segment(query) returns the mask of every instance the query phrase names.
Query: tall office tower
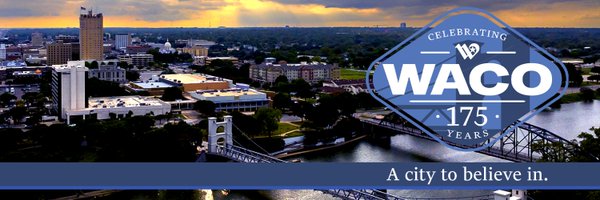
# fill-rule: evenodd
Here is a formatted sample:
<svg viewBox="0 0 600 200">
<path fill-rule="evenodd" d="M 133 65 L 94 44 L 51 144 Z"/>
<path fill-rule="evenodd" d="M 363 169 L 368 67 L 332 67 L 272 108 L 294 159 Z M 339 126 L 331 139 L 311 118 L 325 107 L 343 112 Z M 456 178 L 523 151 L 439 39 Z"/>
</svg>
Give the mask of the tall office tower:
<svg viewBox="0 0 600 200">
<path fill-rule="evenodd" d="M 38 32 L 35 32 L 31 34 L 31 45 L 34 46 L 39 47 L 43 46 L 43 34 Z"/>
<path fill-rule="evenodd" d="M 126 47 L 131 45 L 132 43 L 132 39 L 130 34 L 119 34 L 115 35 L 115 48 L 117 49 L 126 48 Z"/>
<path fill-rule="evenodd" d="M 47 64 L 50 65 L 63 64 L 67 64 L 67 61 L 70 61 L 72 57 L 72 44 L 68 43 L 63 43 L 63 41 L 59 40 L 54 43 L 50 44 L 47 45 Z"/>
<path fill-rule="evenodd" d="M 86 108 L 87 104 L 85 92 L 85 82 L 88 69 L 85 65 L 85 61 L 69 61 L 64 65 L 58 65 L 52 66 L 52 96 L 54 109 L 62 119 L 66 119 L 70 110 L 78 110 Z"/>
<path fill-rule="evenodd" d="M 404 22 L 403 21 L 400 25 L 400 28 L 406 28 L 407 26 L 408 25 Z"/>
<path fill-rule="evenodd" d="M 100 61 L 103 60 L 103 17 L 102 13 L 98 13 L 94 14 L 91 9 L 86 13 L 80 15 L 80 34 L 79 38 L 80 42 L 80 60 L 96 60 Z"/>
</svg>

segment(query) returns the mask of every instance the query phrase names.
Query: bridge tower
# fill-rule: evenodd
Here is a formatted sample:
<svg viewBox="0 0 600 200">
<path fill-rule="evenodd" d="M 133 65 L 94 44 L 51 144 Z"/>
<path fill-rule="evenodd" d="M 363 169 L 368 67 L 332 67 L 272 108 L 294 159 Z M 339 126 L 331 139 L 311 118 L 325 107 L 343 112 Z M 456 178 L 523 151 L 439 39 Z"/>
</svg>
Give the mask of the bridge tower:
<svg viewBox="0 0 600 200">
<path fill-rule="evenodd" d="M 224 116 L 224 121 L 218 122 L 216 117 L 208 117 L 208 153 L 217 153 L 218 146 L 229 146 L 233 145 L 232 130 L 232 116 Z"/>
</svg>

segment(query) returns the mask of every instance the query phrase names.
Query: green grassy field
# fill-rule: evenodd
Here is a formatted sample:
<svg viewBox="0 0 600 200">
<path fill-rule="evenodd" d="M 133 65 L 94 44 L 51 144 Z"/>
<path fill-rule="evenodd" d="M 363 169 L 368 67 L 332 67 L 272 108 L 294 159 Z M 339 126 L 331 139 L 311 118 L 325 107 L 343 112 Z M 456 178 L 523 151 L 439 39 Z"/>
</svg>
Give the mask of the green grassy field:
<svg viewBox="0 0 600 200">
<path fill-rule="evenodd" d="M 295 129 L 298 129 L 298 127 L 288 123 L 279 123 L 279 126 L 277 130 L 273 132 L 273 135 L 279 135 Z"/>
<path fill-rule="evenodd" d="M 345 68 L 342 68 L 341 71 L 341 76 L 340 78 L 344 80 L 352 80 L 365 79 L 365 72 L 361 71 L 357 71 Z"/>
<path fill-rule="evenodd" d="M 592 68 L 583 68 L 581 69 L 582 75 L 589 75 L 590 73 Z"/>
<path fill-rule="evenodd" d="M 272 137 L 278 137 L 282 134 L 296 129 L 299 129 L 299 126 L 296 126 L 292 124 L 286 123 L 282 123 L 280 122 L 277 130 L 276 130 L 272 133 Z M 303 133 L 299 131 L 294 131 L 296 132 L 289 133 L 291 134 L 285 137 L 291 137 L 296 136 L 303 135 Z M 255 135 L 256 138 L 259 138 L 268 137 L 269 135 L 265 133 L 262 133 L 258 135 Z"/>
<path fill-rule="evenodd" d="M 284 136 L 286 137 L 283 138 L 288 138 L 292 137 L 303 136 L 304 134 L 303 132 L 299 131 L 295 131 L 293 132 L 292 132 Z"/>
</svg>

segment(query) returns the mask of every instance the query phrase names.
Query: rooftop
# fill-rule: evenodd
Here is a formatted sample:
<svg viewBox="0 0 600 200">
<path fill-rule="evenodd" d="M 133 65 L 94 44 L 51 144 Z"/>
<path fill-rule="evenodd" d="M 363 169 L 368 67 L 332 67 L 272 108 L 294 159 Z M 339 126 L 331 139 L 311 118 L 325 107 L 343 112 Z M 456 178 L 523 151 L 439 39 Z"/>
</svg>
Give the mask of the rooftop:
<svg viewBox="0 0 600 200">
<path fill-rule="evenodd" d="M 158 81 L 147 81 L 143 82 L 139 81 L 141 82 L 135 82 L 131 83 L 134 84 L 144 89 L 159 88 L 169 88 L 174 86 L 167 83 Z"/>
<path fill-rule="evenodd" d="M 67 64 L 57 65 L 52 65 L 52 68 L 54 68 L 54 70 L 62 72 L 67 72 L 73 67 L 74 67 L 78 70 L 80 70 L 87 71 L 88 69 L 89 68 L 85 67 L 85 61 L 68 61 Z"/>
<path fill-rule="evenodd" d="M 221 97 L 234 96 L 238 96 L 253 95 L 264 94 L 255 90 L 249 89 L 244 89 L 232 88 L 234 89 L 220 90 L 214 90 L 196 91 L 195 93 L 204 97 L 216 97 L 223 96 Z"/>
<path fill-rule="evenodd" d="M 116 96 L 114 97 L 102 97 L 90 98 L 88 101 L 89 105 L 88 109 L 99 108 L 105 108 L 126 107 L 130 107 L 153 106 L 160 106 L 164 103 L 160 100 L 152 97 L 130 96 Z"/>
<path fill-rule="evenodd" d="M 165 75 L 160 75 L 160 78 L 173 82 L 184 84 L 202 83 L 209 82 L 219 82 L 226 81 L 221 78 L 213 76 L 201 74 L 163 74 Z"/>
<path fill-rule="evenodd" d="M 314 62 L 310 63 L 289 63 L 282 62 L 278 63 L 263 63 L 254 66 L 260 69 L 276 68 L 279 68 L 283 70 L 291 70 L 310 69 L 331 69 L 338 68 L 337 66 L 329 64 L 323 63 Z"/>
</svg>

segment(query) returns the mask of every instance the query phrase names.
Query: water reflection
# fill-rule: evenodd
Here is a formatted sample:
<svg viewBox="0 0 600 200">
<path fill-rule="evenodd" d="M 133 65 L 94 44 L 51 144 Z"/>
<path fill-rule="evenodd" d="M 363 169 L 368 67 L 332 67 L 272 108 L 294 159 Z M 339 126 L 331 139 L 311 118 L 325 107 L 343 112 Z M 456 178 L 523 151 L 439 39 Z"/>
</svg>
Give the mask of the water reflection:
<svg viewBox="0 0 600 200">
<path fill-rule="evenodd" d="M 589 132 L 589 130 L 592 126 L 599 127 L 600 125 L 600 101 L 596 101 L 590 102 L 579 102 L 567 104 L 563 104 L 560 109 L 542 112 L 528 120 L 527 122 L 544 128 L 569 140 L 574 139 L 582 132 Z"/>
<path fill-rule="evenodd" d="M 363 141 L 337 149 L 305 155 L 290 159 L 300 159 L 305 162 L 431 162 L 508 162 L 504 160 L 472 152 L 464 152 L 450 149 L 438 143 L 406 135 L 397 135 L 386 141 Z M 600 100 L 588 103 L 581 102 L 562 105 L 561 110 L 545 111 L 532 118 L 528 122 L 551 131 L 567 139 L 575 139 L 580 132 L 587 131 L 593 126 L 600 126 Z M 276 191 L 232 191 L 228 196 L 221 199 L 336 199 L 330 196 L 310 190 L 278 190 Z M 399 196 L 406 197 L 459 197 L 489 194 L 492 191 L 446 190 L 434 190 L 430 191 L 414 190 L 390 190 L 389 193 Z"/>
</svg>

